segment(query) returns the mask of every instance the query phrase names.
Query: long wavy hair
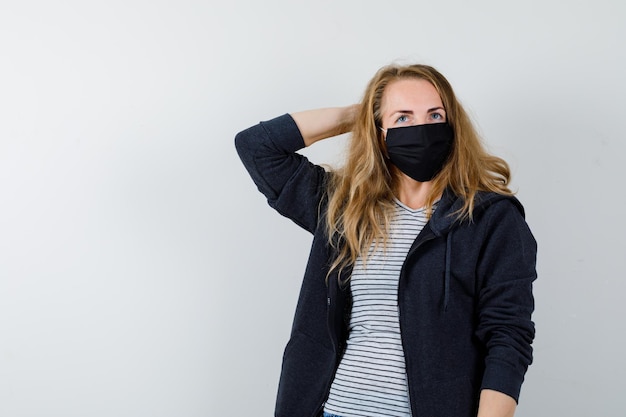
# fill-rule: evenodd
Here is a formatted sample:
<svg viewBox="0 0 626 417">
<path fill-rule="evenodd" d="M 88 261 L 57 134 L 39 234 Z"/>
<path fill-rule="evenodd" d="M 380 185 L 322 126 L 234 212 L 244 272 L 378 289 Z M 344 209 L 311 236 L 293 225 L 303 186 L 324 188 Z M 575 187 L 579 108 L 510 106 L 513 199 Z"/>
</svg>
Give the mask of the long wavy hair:
<svg viewBox="0 0 626 417">
<path fill-rule="evenodd" d="M 380 69 L 367 86 L 353 126 L 345 165 L 332 173 L 328 189 L 329 204 L 326 219 L 326 228 L 330 244 L 336 248 L 338 254 L 331 266 L 331 271 L 353 265 L 359 256 L 366 260 L 372 244 L 385 246 L 388 235 L 388 227 L 393 210 L 397 184 L 400 173 L 387 158 L 384 136 L 379 128 L 382 124 L 382 105 L 385 89 L 391 82 L 403 79 L 422 79 L 431 83 L 437 90 L 444 106 L 447 122 L 453 127 L 454 139 L 451 153 L 444 166 L 432 181 L 433 187 L 426 200 L 426 210 L 430 217 L 435 200 L 448 188 L 465 203 L 455 214 L 460 219 L 472 219 L 475 195 L 479 191 L 491 191 L 508 195 L 513 194 L 508 187 L 510 179 L 510 168 L 503 159 L 489 154 L 483 145 L 476 130 L 467 114 L 457 99 L 451 86 L 444 76 L 432 67 L 425 65 L 390 65 Z"/>
</svg>

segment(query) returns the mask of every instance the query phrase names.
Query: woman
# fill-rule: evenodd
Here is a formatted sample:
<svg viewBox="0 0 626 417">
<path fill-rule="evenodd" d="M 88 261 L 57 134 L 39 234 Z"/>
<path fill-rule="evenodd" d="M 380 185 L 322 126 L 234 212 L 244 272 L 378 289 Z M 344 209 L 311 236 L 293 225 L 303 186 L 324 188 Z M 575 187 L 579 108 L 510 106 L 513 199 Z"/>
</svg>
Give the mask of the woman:
<svg viewBox="0 0 626 417">
<path fill-rule="evenodd" d="M 362 104 L 348 107 L 321 109 L 285 115 L 238 133 L 235 143 L 242 161 L 271 206 L 314 235 L 289 342 L 285 350 L 276 406 L 276 416 L 447 416 L 512 416 L 532 353 L 531 343 L 534 337 L 532 283 L 536 277 L 536 243 L 524 219 L 524 210 L 507 186 L 511 174 L 505 161 L 486 153 L 472 125 L 445 78 L 431 66 L 415 65 L 383 67 L 368 84 Z M 329 173 L 295 152 L 316 142 L 351 130 L 352 134 L 345 167 Z"/>
</svg>

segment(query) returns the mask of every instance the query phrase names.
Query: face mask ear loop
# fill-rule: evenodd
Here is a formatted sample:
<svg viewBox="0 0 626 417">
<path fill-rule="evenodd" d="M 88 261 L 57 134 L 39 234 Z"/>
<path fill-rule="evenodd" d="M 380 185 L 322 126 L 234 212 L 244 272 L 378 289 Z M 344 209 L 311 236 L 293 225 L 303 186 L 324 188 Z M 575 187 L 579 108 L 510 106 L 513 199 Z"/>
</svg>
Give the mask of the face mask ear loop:
<svg viewBox="0 0 626 417">
<path fill-rule="evenodd" d="M 388 129 L 385 129 L 379 126 L 378 128 L 384 133 L 384 137 L 383 138 L 386 143 L 387 137 L 386 139 Z"/>
<path fill-rule="evenodd" d="M 388 160 L 390 159 L 387 151 L 386 146 L 385 149 L 381 149 L 381 152 L 386 160 Z M 386 144 L 387 137 L 386 139 L 387 130 L 389 129 L 385 129 L 379 126 L 378 129 L 379 129 L 385 134 L 383 138 L 383 139 Z"/>
</svg>

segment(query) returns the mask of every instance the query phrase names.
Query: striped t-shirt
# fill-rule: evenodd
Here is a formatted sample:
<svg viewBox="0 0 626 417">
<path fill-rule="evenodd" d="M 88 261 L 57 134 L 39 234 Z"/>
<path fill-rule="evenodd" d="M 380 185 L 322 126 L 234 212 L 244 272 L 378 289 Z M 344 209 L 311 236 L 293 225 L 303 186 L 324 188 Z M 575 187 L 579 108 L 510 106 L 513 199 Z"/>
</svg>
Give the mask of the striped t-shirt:
<svg viewBox="0 0 626 417">
<path fill-rule="evenodd" d="M 344 417 L 392 416 L 399 417 L 411 416 L 408 393 L 404 354 L 400 336 L 398 306 L 398 286 L 400 271 L 411 245 L 427 221 L 425 208 L 413 210 L 396 200 L 396 209 L 391 220 L 387 248 L 373 248 L 365 266 L 359 257 L 355 263 L 350 281 L 353 303 L 346 349 L 336 373 L 324 411 Z"/>
</svg>

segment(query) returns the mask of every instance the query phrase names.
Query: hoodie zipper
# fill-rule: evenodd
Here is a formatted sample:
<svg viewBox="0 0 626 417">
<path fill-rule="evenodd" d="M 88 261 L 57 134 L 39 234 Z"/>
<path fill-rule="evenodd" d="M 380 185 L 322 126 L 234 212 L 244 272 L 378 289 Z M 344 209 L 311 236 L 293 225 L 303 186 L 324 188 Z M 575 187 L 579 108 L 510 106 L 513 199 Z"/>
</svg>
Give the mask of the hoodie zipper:
<svg viewBox="0 0 626 417">
<path fill-rule="evenodd" d="M 338 340 L 337 342 L 337 349 L 335 352 L 335 363 L 333 364 L 334 370 L 332 375 L 326 385 L 324 397 L 320 403 L 320 404 L 312 416 L 312 417 L 316 417 L 320 416 L 323 409 L 325 403 L 328 397 L 331 386 L 334 379 L 343 350 L 343 346 L 340 345 Z M 330 308 L 332 300 L 330 296 L 327 296 L 327 316 L 326 318 L 328 323 L 330 316 Z M 332 346 L 335 346 L 334 342 Z"/>
</svg>

